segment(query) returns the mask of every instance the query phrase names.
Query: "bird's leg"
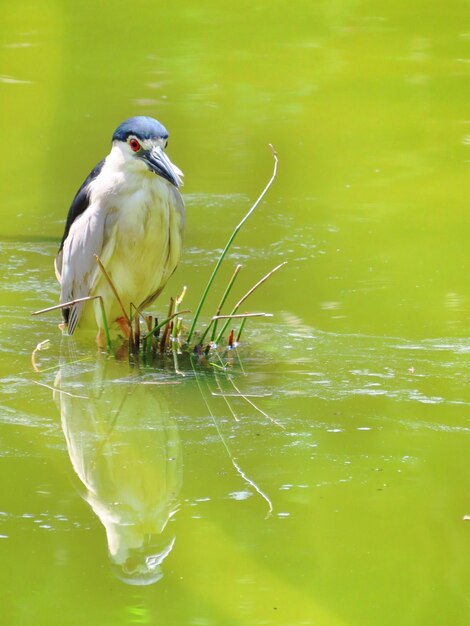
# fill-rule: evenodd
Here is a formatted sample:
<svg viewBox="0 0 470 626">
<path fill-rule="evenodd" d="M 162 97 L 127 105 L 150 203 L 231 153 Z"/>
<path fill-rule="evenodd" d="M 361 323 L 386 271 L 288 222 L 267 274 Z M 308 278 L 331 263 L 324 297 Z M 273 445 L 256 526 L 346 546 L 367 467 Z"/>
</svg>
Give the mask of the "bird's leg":
<svg viewBox="0 0 470 626">
<path fill-rule="evenodd" d="M 115 354 L 116 359 L 119 361 L 123 361 L 128 360 L 129 356 L 129 343 L 126 339 L 117 350 Z"/>
<path fill-rule="evenodd" d="M 131 328 L 130 330 L 128 319 L 124 317 L 121 317 L 116 319 L 116 321 L 120 328 L 124 336 L 124 338 L 129 339 Z"/>
<path fill-rule="evenodd" d="M 97 346 L 101 349 L 105 349 L 107 346 L 105 333 L 103 328 L 100 327 L 97 334 L 96 339 Z"/>
</svg>

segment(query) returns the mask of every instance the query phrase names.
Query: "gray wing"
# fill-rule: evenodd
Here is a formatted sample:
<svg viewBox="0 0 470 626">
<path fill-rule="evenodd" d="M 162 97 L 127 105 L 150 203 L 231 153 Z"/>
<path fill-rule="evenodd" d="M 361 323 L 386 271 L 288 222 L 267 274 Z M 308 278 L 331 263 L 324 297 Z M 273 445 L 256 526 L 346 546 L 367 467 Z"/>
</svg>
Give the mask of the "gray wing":
<svg viewBox="0 0 470 626">
<path fill-rule="evenodd" d="M 105 211 L 100 211 L 98 206 L 92 204 L 75 220 L 71 226 L 62 248 L 58 253 L 55 264 L 57 276 L 61 286 L 60 302 L 64 303 L 88 296 L 98 269 L 94 254 L 101 256 L 104 240 L 104 234 L 106 219 Z M 66 311 L 64 318 L 68 323 L 68 329 L 69 335 L 73 333 L 80 319 L 85 303 L 81 302 L 70 306 Z"/>
<path fill-rule="evenodd" d="M 70 231 L 76 220 L 90 207 L 90 196 L 91 184 L 100 173 L 105 163 L 105 159 L 96 165 L 79 189 L 72 202 L 67 216 L 64 233 L 60 245 L 58 253 L 54 262 L 55 273 L 58 281 L 62 286 L 62 277 L 64 257 L 64 246 L 69 236 Z M 63 308 L 62 313 L 65 322 L 68 323 L 70 310 L 67 308 Z M 61 302 L 67 302 L 71 298 L 61 299 Z"/>
</svg>

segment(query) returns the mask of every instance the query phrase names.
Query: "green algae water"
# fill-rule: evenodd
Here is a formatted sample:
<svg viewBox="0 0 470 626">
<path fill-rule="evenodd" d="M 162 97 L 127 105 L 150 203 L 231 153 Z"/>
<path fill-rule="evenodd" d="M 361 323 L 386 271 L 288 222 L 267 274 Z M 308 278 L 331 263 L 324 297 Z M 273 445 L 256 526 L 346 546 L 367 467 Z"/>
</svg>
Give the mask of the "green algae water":
<svg viewBox="0 0 470 626">
<path fill-rule="evenodd" d="M 239 3 L 79 2 L 18 2 L 0 7 L 0 103 L 2 139 L 0 178 L 0 314 L 0 624 L 7 626 L 120 626 L 138 624 L 182 626 L 463 626 L 469 623 L 470 480 L 468 468 L 470 437 L 470 274 L 468 201 L 470 24 L 467 3 L 352 2 Z M 139 114 L 155 116 L 170 130 L 169 157 L 185 172 L 184 194 L 188 215 L 184 259 L 151 312 L 164 317 L 169 299 L 188 285 L 184 306 L 194 311 L 219 252 L 272 174 L 271 142 L 279 153 L 279 174 L 272 189 L 238 236 L 200 319 L 207 323 L 236 264 L 243 265 L 233 296 L 234 302 L 273 267 L 286 260 L 288 264 L 252 296 L 250 310 L 272 312 L 272 318 L 249 321 L 226 370 L 187 362 L 178 376 L 172 364 L 130 366 L 127 361 L 102 354 L 86 339 L 60 337 L 58 313 L 32 319 L 31 312 L 59 301 L 52 264 L 72 197 L 92 167 L 107 154 L 113 129 L 125 118 Z M 31 352 L 46 339 L 50 349 Z"/>
</svg>

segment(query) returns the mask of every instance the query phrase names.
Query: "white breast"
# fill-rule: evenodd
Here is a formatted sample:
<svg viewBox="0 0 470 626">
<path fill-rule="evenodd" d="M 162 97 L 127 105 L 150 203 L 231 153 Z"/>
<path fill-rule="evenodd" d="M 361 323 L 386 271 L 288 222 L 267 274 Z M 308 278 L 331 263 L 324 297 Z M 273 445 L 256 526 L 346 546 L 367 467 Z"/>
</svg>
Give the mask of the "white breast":
<svg viewBox="0 0 470 626">
<path fill-rule="evenodd" d="M 150 297 L 162 289 L 178 264 L 181 253 L 184 216 L 179 192 L 163 179 L 144 169 L 124 174 L 116 168 L 109 168 L 107 175 L 101 178 L 100 189 L 94 188 L 91 195 L 92 202 L 101 203 L 100 210 L 106 212 L 103 247 L 100 257 L 116 288 L 128 314 L 131 303 L 139 307 Z M 102 295 L 109 323 L 124 315 L 108 283 L 101 272 L 96 272 L 89 295 Z M 97 302 L 95 308 L 96 322 L 101 326 L 101 313 Z"/>
</svg>

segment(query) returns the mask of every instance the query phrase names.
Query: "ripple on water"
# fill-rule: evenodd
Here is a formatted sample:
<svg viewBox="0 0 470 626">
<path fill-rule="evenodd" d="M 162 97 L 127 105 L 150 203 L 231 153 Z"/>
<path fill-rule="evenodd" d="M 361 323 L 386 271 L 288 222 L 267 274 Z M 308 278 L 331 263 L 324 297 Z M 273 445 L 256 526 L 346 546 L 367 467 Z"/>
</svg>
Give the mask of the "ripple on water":
<svg viewBox="0 0 470 626">
<path fill-rule="evenodd" d="M 290 326 L 260 323 L 258 334 L 250 336 L 250 346 L 243 354 L 251 376 L 265 381 L 265 386 L 259 385 L 257 391 L 274 393 L 264 404 L 265 410 L 282 423 L 288 431 L 291 424 L 296 424 L 299 417 L 308 422 L 313 430 L 329 428 L 333 433 L 335 426 L 321 418 L 322 407 L 326 406 L 331 414 L 331 405 L 318 404 L 327 401 L 340 402 L 351 415 L 350 420 L 354 420 L 355 412 L 365 410 L 365 402 L 374 402 L 376 415 L 358 425 L 354 424 L 353 431 L 362 434 L 382 428 L 386 424 L 409 429 L 438 430 L 444 432 L 468 432 L 466 413 L 459 412 L 458 407 L 470 407 L 470 365 L 467 354 L 470 349 L 470 338 L 439 338 L 409 341 L 401 338 L 362 335 L 358 334 L 348 335 L 323 332 L 304 325 L 292 315 L 286 315 L 285 320 Z M 444 410 L 434 411 L 431 419 L 421 411 L 412 407 L 448 407 Z M 284 349 L 285 345 L 291 346 L 289 352 Z"/>
<path fill-rule="evenodd" d="M 32 512 L 27 512 L 16 514 L 5 512 L 0 512 L 0 529 L 3 533 L 3 537 L 8 538 L 12 533 L 7 533 L 2 527 L 2 525 L 13 525 L 15 533 L 22 533 L 34 528 L 41 530 L 52 532 L 69 532 L 79 529 L 89 531 L 93 528 L 89 523 L 83 523 L 77 519 L 72 519 L 61 513 L 52 513 L 42 512 L 38 513 Z"/>
</svg>

